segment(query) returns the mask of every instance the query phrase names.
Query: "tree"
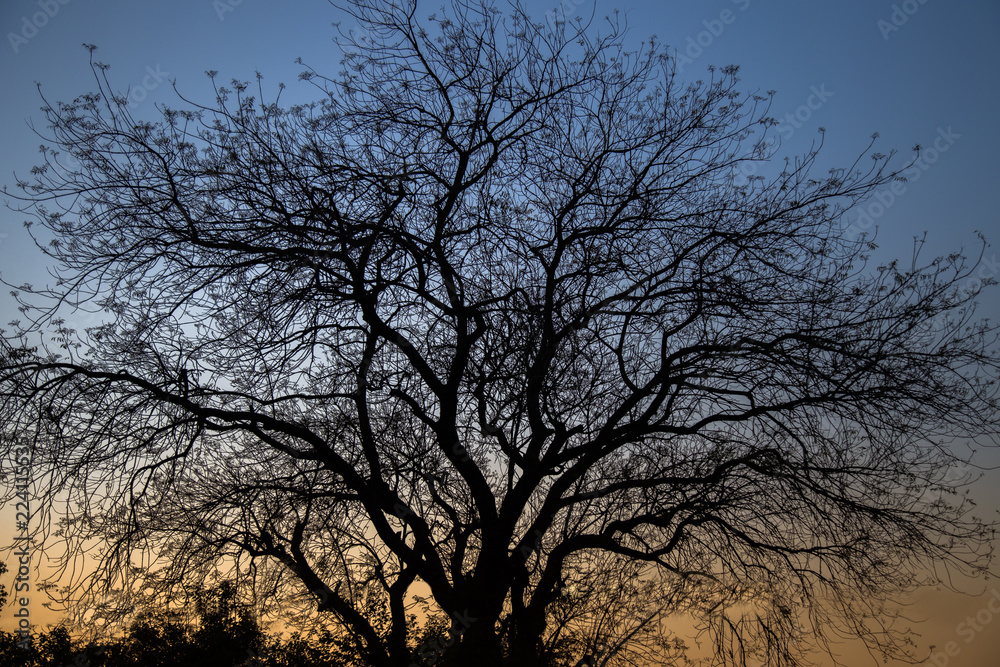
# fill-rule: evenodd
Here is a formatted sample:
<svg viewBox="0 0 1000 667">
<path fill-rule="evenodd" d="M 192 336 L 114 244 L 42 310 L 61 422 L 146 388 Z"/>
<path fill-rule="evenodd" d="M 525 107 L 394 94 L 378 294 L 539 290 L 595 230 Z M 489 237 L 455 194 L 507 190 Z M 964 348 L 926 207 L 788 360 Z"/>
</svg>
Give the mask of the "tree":
<svg viewBox="0 0 1000 667">
<path fill-rule="evenodd" d="M 171 667 L 175 665 L 202 666 L 208 667 L 222 665 L 264 664 L 259 656 L 269 654 L 269 639 L 248 609 L 240 605 L 234 583 L 224 580 L 218 587 L 196 592 L 193 618 L 185 619 L 183 614 L 155 609 L 142 609 L 135 617 L 124 636 L 110 643 L 102 653 L 105 663 L 110 667 Z"/>
<path fill-rule="evenodd" d="M 739 93 L 736 67 L 709 70 L 708 81 L 679 82 L 667 50 L 652 42 L 630 51 L 621 25 L 535 24 L 519 6 L 507 18 L 488 5 L 458 0 L 424 24 L 408 0 L 361 0 L 347 9 L 364 29 L 336 77 L 305 69 L 319 101 L 285 108 L 242 81 L 218 87 L 215 104 L 165 108 L 157 123 L 136 119 L 95 62 L 98 92 L 44 107 L 51 133 L 41 165 L 17 197 L 54 240 L 41 246 L 61 267 L 55 287 L 19 290 L 30 317 L 3 335 L 3 431 L 35 439 L 33 470 L 65 510 L 58 532 L 72 554 L 100 539 L 101 564 L 84 592 L 172 591 L 228 568 L 277 599 L 308 592 L 326 617 L 335 618 L 370 666 L 540 664 L 546 659 L 616 665 L 672 647 L 666 615 L 683 611 L 714 633 L 720 661 L 792 664 L 811 647 L 853 632 L 887 655 L 907 648 L 888 601 L 926 578 L 929 561 L 975 568 L 985 565 L 990 527 L 973 516 L 949 469 L 965 459 L 950 441 L 988 437 L 997 404 L 995 326 L 973 320 L 975 290 L 961 289 L 976 266 L 958 255 L 870 267 L 871 239 L 849 234 L 846 214 L 902 173 L 870 143 L 853 166 L 815 176 L 821 142 L 771 177 L 733 178 L 744 161 L 771 158 L 768 96 Z M 419 605 L 449 625 L 433 646 L 416 642 Z M 77 331 L 72 309 L 95 311 L 102 322 Z M 634 579 L 626 595 L 612 586 L 622 578 Z"/>
<path fill-rule="evenodd" d="M 117 637 L 104 637 L 100 642 L 88 643 L 73 639 L 66 627 L 59 626 L 37 634 L 32 646 L 27 649 L 18 647 L 18 635 L 0 631 L 0 664 L 30 667 L 210 667 L 235 665 L 241 667 L 347 667 L 351 662 L 340 660 L 324 637 L 296 634 L 286 637 L 266 634 L 248 609 L 237 600 L 238 592 L 232 582 L 224 581 L 212 590 L 197 590 L 195 609 L 186 612 L 160 607 L 139 609 L 127 630 Z"/>
<path fill-rule="evenodd" d="M 13 633 L 0 631 L 0 664 L 28 667 L 61 667 L 68 665 L 81 664 L 74 661 L 74 653 L 71 638 L 68 631 L 65 627 L 55 627 L 46 632 L 39 632 L 29 646 L 25 646 L 21 636 L 17 633 Z"/>
</svg>

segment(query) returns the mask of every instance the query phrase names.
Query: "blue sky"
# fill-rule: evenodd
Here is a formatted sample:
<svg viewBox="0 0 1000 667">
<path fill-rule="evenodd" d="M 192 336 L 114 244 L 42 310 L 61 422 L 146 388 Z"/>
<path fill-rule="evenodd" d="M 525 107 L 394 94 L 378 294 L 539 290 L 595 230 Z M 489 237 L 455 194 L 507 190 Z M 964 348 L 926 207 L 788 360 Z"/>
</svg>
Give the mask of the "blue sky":
<svg viewBox="0 0 1000 667">
<path fill-rule="evenodd" d="M 625 13 L 635 41 L 654 34 L 682 54 L 682 77 L 701 78 L 709 65 L 739 64 L 746 89 L 777 92 L 771 114 L 783 121 L 784 152 L 800 152 L 826 127 L 826 147 L 821 157 L 822 166 L 846 166 L 864 149 L 872 132 L 880 132 L 880 150 L 897 149 L 899 166 L 912 158 L 911 146 L 919 144 L 932 148 L 900 194 L 883 193 L 882 206 L 867 209 L 871 218 L 852 221 L 870 229 L 877 225 L 881 257 L 910 258 L 914 236 L 928 232 L 927 255 L 977 249 L 976 230 L 996 244 L 986 250 L 984 275 L 1000 274 L 1000 215 L 992 192 L 1000 177 L 1000 134 L 996 127 L 1000 87 L 1000 4 L 994 0 L 839 0 L 665 0 L 657 2 L 594 0 L 542 0 L 526 4 L 538 19 L 555 10 L 600 19 L 618 7 Z M 141 2 L 121 0 L 5 0 L 0 7 L 0 85 L 5 97 L 0 110 L 0 183 L 9 185 L 37 162 L 39 141 L 28 125 L 42 126 L 36 81 L 49 100 L 67 100 L 94 88 L 84 42 L 98 45 L 97 59 L 112 65 L 108 74 L 116 90 L 132 89 L 133 114 L 153 118 L 159 102 L 177 103 L 171 84 L 191 100 L 212 102 L 204 70 L 218 70 L 221 80 L 252 79 L 259 70 L 272 94 L 280 81 L 289 85 L 282 97 L 287 103 L 312 98 L 312 88 L 297 81 L 297 56 L 321 72 L 336 73 L 342 53 L 333 41 L 333 21 L 349 32 L 354 22 L 324 0 L 281 3 L 258 0 L 182 0 L 175 2 Z M 958 628 L 966 613 L 984 608 L 989 597 L 963 599 L 930 593 L 919 601 L 916 616 L 928 617 L 927 643 L 958 642 L 959 652 L 948 660 L 954 665 L 971 665 L 999 645 L 995 628 L 966 643 Z M 46 283 L 44 257 L 32 246 L 22 226 L 23 215 L 0 209 L 0 274 L 8 283 Z M 990 512 L 996 512 L 1000 475 L 994 472 L 976 490 Z M 0 315 L 4 324 L 17 315 L 11 297 L 1 290 Z M 983 304 L 983 315 L 1000 316 L 996 289 Z M 440 1 L 423 2 L 424 15 L 436 10 Z"/>
<path fill-rule="evenodd" d="M 909 257 L 913 236 L 927 231 L 931 253 L 976 247 L 975 230 L 1000 240 L 1000 223 L 990 190 L 1000 175 L 1000 136 L 994 125 L 1000 86 L 997 29 L 1000 25 L 1000 3 L 988 0 L 949 2 L 942 0 L 808 2 L 799 0 L 671 0 L 656 3 L 630 1 L 621 4 L 636 40 L 653 35 L 682 53 L 682 77 L 704 77 L 708 65 L 738 64 L 747 89 L 778 91 L 771 113 L 784 122 L 785 151 L 798 153 L 816 138 L 819 126 L 827 129 L 822 165 L 845 165 L 863 149 L 871 132 L 880 132 L 879 148 L 899 150 L 899 164 L 910 158 L 913 144 L 932 145 L 945 132 L 949 138 L 946 151 L 928 154 L 920 174 L 889 207 L 861 224 L 879 229 L 879 243 L 886 255 Z M 296 80 L 298 55 L 320 71 L 335 72 L 340 55 L 331 23 L 342 19 L 341 29 L 352 30 L 354 22 L 324 0 L 303 0 L 285 5 L 254 0 L 187 0 L 175 3 L 129 2 L 122 0 L 6 0 L 0 12 L 0 75 L 5 93 L 0 158 L 0 182 L 11 184 L 13 172 L 24 173 L 37 161 L 38 138 L 28 129 L 30 120 L 41 126 L 36 81 L 50 100 L 65 100 L 94 88 L 82 42 L 98 44 L 97 58 L 111 65 L 109 76 L 118 90 L 131 89 L 134 114 L 153 118 L 157 102 L 174 101 L 172 81 L 185 96 L 210 102 L 205 69 L 219 70 L 221 80 L 252 77 L 259 70 L 273 93 L 278 82 L 289 84 L 284 100 L 309 99 L 312 89 Z M 19 214 L 0 212 L 0 272 L 8 282 L 43 281 L 39 256 L 28 249 Z M 562 4 L 543 0 L 527 5 L 539 19 L 556 10 L 600 19 L 616 7 L 606 0 L 562 0 Z M 0 314 L 6 323 L 11 300 L 0 295 Z M 439 5 L 426 1 L 427 13 Z"/>
</svg>

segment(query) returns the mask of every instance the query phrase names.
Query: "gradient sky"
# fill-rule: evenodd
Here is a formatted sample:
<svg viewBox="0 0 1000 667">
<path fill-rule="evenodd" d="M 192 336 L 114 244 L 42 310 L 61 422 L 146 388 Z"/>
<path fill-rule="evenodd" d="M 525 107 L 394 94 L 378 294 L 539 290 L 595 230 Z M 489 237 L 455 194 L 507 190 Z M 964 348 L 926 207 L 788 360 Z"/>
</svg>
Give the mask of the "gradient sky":
<svg viewBox="0 0 1000 667">
<path fill-rule="evenodd" d="M 957 250 L 977 251 L 977 230 L 996 244 L 986 250 L 983 275 L 1000 275 L 1000 216 L 992 190 L 1000 180 L 1000 134 L 996 127 L 1000 96 L 1000 4 L 995 0 L 842 0 L 835 2 L 812 0 L 624 0 L 618 5 L 608 0 L 537 0 L 526 5 L 539 19 L 554 11 L 600 19 L 618 7 L 627 18 L 635 41 L 654 35 L 682 54 L 682 78 L 705 77 L 707 65 L 739 64 L 745 89 L 777 92 L 771 114 L 782 121 L 783 151 L 798 153 L 827 128 L 821 166 L 846 166 L 864 149 L 872 132 L 880 132 L 879 150 L 897 149 L 899 166 L 911 159 L 914 144 L 933 148 L 901 195 L 882 199 L 887 206 L 870 208 L 871 218 L 850 221 L 870 229 L 878 226 L 879 255 L 910 260 L 914 236 L 928 232 L 927 257 Z M 297 81 L 297 56 L 319 71 L 335 75 L 342 52 L 332 40 L 336 20 L 347 33 L 357 26 L 325 0 L 300 0 L 284 3 L 255 0 L 181 0 L 174 2 L 110 0 L 3 0 L 0 10 L 0 90 L 5 91 L 0 113 L 0 184 L 13 186 L 14 174 L 25 175 L 38 160 L 38 139 L 28 125 L 43 129 L 37 83 L 48 100 L 67 100 L 95 88 L 83 43 L 97 44 L 96 58 L 112 66 L 108 74 L 116 90 L 132 89 L 133 115 L 153 119 L 161 101 L 179 107 L 171 83 L 187 98 L 210 104 L 212 99 L 204 70 L 218 70 L 220 80 L 251 79 L 258 70 L 272 96 L 281 81 L 289 86 L 281 98 L 287 103 L 313 99 L 313 88 Z M 928 645 L 955 642 L 959 653 L 936 663 L 970 667 L 993 663 L 1000 648 L 1000 617 L 969 638 L 965 617 L 987 607 L 992 596 L 963 597 L 932 591 L 919 596 L 912 611 Z M 0 208 L 0 276 L 9 283 L 46 283 L 45 258 L 32 246 L 22 226 L 23 215 Z M 989 472 L 975 489 L 985 514 L 997 515 L 1000 472 Z M 5 288 L 0 295 L 0 318 L 4 324 L 18 315 Z M 997 289 L 982 302 L 983 315 L 1000 316 Z M 441 6 L 434 0 L 422 3 L 424 16 Z M 0 618 L 0 627 L 9 627 L 10 608 Z M 988 593 L 995 585 L 987 581 L 979 586 Z M 983 462 L 1000 462 L 994 451 Z"/>
</svg>

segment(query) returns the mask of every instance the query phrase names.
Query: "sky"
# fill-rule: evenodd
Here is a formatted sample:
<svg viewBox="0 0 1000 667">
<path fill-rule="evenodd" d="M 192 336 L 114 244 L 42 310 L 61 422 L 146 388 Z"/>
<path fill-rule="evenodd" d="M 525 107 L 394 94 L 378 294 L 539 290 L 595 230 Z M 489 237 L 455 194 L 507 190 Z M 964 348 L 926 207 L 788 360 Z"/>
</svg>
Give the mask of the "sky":
<svg viewBox="0 0 1000 667">
<path fill-rule="evenodd" d="M 746 90 L 777 91 L 772 108 L 786 155 L 801 152 L 826 129 L 822 167 L 846 166 L 865 149 L 873 132 L 881 134 L 876 145 L 883 153 L 896 148 L 898 167 L 912 160 L 915 143 L 927 148 L 903 188 L 884 192 L 846 222 L 866 231 L 878 230 L 879 258 L 911 258 L 914 237 L 927 233 L 926 257 L 962 250 L 978 254 L 977 232 L 995 244 L 985 250 L 981 277 L 1000 277 L 1000 215 L 992 192 L 1000 177 L 1000 136 L 996 123 L 1000 91 L 1000 3 L 995 0 L 839 0 L 648 0 L 536 0 L 525 5 L 540 20 L 558 15 L 594 17 L 596 25 L 618 7 L 631 27 L 630 38 L 637 42 L 652 35 L 677 50 L 681 78 L 705 78 L 708 66 L 738 64 Z M 111 66 L 107 73 L 115 90 L 128 91 L 133 115 L 155 119 L 159 103 L 177 105 L 176 90 L 190 100 L 212 103 L 206 70 L 218 70 L 220 80 L 252 80 L 258 70 L 272 95 L 281 81 L 289 86 L 281 98 L 287 103 L 312 100 L 313 88 L 298 81 L 298 57 L 319 71 L 335 75 L 342 52 L 333 40 L 339 20 L 341 32 L 358 34 L 354 20 L 324 0 L 298 0 L 282 3 L 253 0 L 179 0 L 172 2 L 109 0 L 4 0 L 0 5 L 0 91 L 0 185 L 14 186 L 14 174 L 25 175 L 38 160 L 39 137 L 30 128 L 44 131 L 39 90 L 51 101 L 68 100 L 95 88 L 84 43 L 98 45 L 95 58 Z M 1000 584 L 979 583 L 979 595 L 964 597 L 938 590 L 917 596 L 912 612 L 927 645 L 935 644 L 930 665 L 983 665 L 1000 647 L 1000 597 Z M 0 278 L 12 284 L 48 282 L 45 259 L 23 230 L 24 215 L 0 207 Z M 1000 472 L 989 471 L 974 490 L 985 513 L 995 515 L 1000 504 Z M 13 301 L 4 289 L 0 290 L 0 323 L 18 317 Z M 983 298 L 982 315 L 1000 317 L 999 289 Z M 424 16 L 439 8 L 440 1 L 421 2 Z M 1000 463 L 996 452 L 985 452 L 984 464 Z M 0 627 L 9 627 L 9 608 L 0 617 Z"/>
</svg>

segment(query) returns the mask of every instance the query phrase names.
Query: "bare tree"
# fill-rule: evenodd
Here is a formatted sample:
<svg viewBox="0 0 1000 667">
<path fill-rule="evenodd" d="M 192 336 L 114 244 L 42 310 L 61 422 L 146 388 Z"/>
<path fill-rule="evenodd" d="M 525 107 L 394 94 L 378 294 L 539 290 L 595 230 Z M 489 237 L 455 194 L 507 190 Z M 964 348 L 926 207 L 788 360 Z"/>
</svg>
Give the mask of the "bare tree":
<svg viewBox="0 0 1000 667">
<path fill-rule="evenodd" d="M 973 321 L 974 292 L 960 289 L 975 266 L 958 255 L 871 268 L 869 239 L 846 234 L 846 213 L 900 174 L 870 143 L 853 166 L 814 176 L 821 142 L 772 176 L 734 183 L 740 162 L 770 157 L 769 97 L 738 92 L 737 68 L 710 69 L 708 81 L 679 82 L 666 50 L 652 42 L 630 51 L 616 18 L 596 26 L 534 23 L 519 6 L 507 17 L 487 5 L 458 0 L 423 24 L 414 1 L 362 0 L 348 9 L 365 30 L 336 77 L 305 69 L 319 101 L 286 109 L 243 81 L 217 87 L 216 103 L 164 109 L 158 123 L 134 119 L 96 62 L 97 93 L 44 108 L 52 131 L 44 162 L 17 197 L 54 240 L 41 246 L 61 267 L 54 287 L 19 291 L 30 315 L 4 335 L 0 371 L 3 435 L 35 438 L 33 470 L 52 498 L 48 518 L 73 555 L 98 538 L 102 566 L 88 579 L 92 591 L 168 591 L 228 567 L 274 592 L 305 591 L 353 637 L 368 664 L 537 665 L 554 656 L 571 664 L 633 664 L 678 648 L 662 632 L 665 615 L 682 611 L 714 633 L 721 663 L 795 664 L 810 649 L 851 632 L 886 654 L 906 653 L 904 629 L 890 619 L 892 597 L 931 577 L 928 562 L 973 568 L 986 564 L 990 528 L 972 515 L 948 468 L 963 459 L 949 443 L 988 436 L 997 405 L 995 327 Z M 413 615 L 421 601 L 450 625 L 434 645 L 415 644 Z M 97 311 L 101 324 L 74 331 L 73 308 Z"/>
</svg>

